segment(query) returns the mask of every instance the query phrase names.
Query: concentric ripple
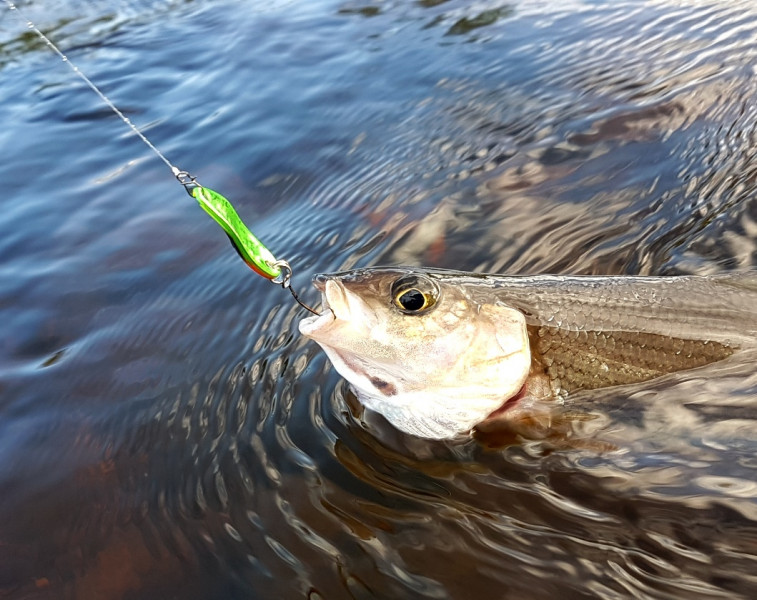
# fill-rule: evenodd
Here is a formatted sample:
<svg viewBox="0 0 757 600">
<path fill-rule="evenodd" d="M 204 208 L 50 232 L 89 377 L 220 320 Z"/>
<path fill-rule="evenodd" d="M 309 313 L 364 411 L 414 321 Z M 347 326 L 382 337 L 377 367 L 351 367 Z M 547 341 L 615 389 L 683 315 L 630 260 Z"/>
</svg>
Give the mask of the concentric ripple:
<svg viewBox="0 0 757 600">
<path fill-rule="evenodd" d="M 496 431 L 462 443 L 431 442 L 404 436 L 360 404 L 317 347 L 296 333 L 303 314 L 286 292 L 254 276 L 235 255 L 223 234 L 173 181 L 170 174 L 10 12 L 0 6 L 0 182 L 0 320 L 0 598 L 520 598 L 754 598 L 757 594 L 757 382 L 752 355 L 630 389 L 596 391 L 576 398 L 525 437 Z M 128 0 L 120 2 L 18 3 L 174 162 L 230 198 L 257 236 L 295 268 L 294 285 L 308 303 L 318 303 L 309 276 L 358 266 L 398 263 L 511 273 L 713 273 L 757 266 L 757 205 L 754 200 L 757 12 L 750 1 L 635 2 L 284 0 L 272 3 Z"/>
</svg>

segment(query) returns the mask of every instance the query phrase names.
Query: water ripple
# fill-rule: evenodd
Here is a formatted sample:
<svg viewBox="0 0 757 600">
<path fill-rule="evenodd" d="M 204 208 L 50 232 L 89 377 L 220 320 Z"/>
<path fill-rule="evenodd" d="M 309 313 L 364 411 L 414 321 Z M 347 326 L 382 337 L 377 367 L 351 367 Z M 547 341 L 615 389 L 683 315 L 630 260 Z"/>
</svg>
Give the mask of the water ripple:
<svg viewBox="0 0 757 600">
<path fill-rule="evenodd" d="M 296 333 L 302 312 L 283 291 L 253 277 L 203 214 L 115 121 L 25 34 L 10 26 L 0 34 L 2 179 L 6 186 L 0 223 L 0 313 L 7 328 L 0 350 L 0 596 L 27 598 L 387 597 L 462 598 L 493 595 L 533 599 L 558 597 L 753 598 L 757 555 L 754 356 L 627 391 L 608 390 L 574 398 L 554 420 L 562 436 L 447 443 L 408 438 L 362 407 L 319 350 Z M 754 189 L 755 10 L 750 2 L 465 2 L 461 0 L 408 2 L 290 1 L 254 6 L 240 2 L 127 2 L 22 5 L 171 156 L 230 197 L 258 236 L 295 266 L 295 285 L 309 303 L 319 300 L 307 281 L 311 273 L 393 261 L 487 271 L 617 273 L 715 272 L 757 265 Z"/>
</svg>

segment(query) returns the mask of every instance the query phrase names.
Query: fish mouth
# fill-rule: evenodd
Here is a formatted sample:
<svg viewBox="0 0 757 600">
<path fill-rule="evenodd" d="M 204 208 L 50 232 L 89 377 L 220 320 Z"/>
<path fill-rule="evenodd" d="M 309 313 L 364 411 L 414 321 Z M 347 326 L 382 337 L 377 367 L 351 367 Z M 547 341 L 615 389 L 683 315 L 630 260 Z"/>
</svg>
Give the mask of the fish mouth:
<svg viewBox="0 0 757 600">
<path fill-rule="evenodd" d="M 353 335 L 366 335 L 377 323 L 377 316 L 367 303 L 356 293 L 352 291 L 337 278 L 327 275 L 317 275 L 313 281 L 315 287 L 321 292 L 322 300 L 322 311 L 320 315 L 305 318 L 300 323 L 299 328 L 301 333 L 318 341 L 326 339 L 329 330 L 334 328 L 335 324 L 342 326 L 349 327 Z M 331 342 L 337 341 L 333 338 Z"/>
<path fill-rule="evenodd" d="M 300 333 L 308 337 L 315 338 L 315 334 L 325 328 L 338 319 L 329 302 L 329 291 L 333 295 L 330 288 L 338 284 L 322 275 L 316 275 L 313 279 L 313 286 L 321 292 L 321 309 L 320 314 L 302 319 L 299 324 L 299 329 Z"/>
</svg>

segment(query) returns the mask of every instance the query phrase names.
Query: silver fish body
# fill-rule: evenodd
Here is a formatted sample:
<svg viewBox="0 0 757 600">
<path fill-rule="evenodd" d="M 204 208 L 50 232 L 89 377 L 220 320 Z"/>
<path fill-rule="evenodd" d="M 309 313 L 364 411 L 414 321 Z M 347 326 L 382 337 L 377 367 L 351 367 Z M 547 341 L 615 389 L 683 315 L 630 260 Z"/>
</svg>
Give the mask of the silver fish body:
<svg viewBox="0 0 757 600">
<path fill-rule="evenodd" d="M 433 269 L 395 267 L 364 269 L 315 277 L 315 284 L 323 293 L 324 313 L 301 321 L 300 331 L 321 345 L 339 373 L 351 383 L 361 401 L 404 431 L 422 437 L 442 439 L 465 433 L 508 401 L 526 394 L 536 379 L 547 381 L 552 394 L 641 382 L 670 373 L 706 365 L 757 345 L 757 273 L 749 272 L 710 276 L 653 277 L 551 276 L 515 276 L 483 275 Z"/>
</svg>

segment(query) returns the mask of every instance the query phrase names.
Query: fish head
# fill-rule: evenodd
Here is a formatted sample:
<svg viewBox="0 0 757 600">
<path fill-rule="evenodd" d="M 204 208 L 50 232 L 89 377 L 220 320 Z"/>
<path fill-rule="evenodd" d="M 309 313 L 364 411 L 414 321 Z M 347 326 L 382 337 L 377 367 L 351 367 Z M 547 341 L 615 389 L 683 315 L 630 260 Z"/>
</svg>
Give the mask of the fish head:
<svg viewBox="0 0 757 600">
<path fill-rule="evenodd" d="M 451 278 L 420 269 L 398 268 L 374 268 L 317 276 L 313 281 L 322 294 L 323 313 L 300 321 L 299 330 L 321 346 L 338 372 L 351 383 L 362 403 L 381 414 L 398 429 L 420 437 L 443 439 L 465 433 L 520 391 L 528 375 L 531 361 L 525 318 L 521 312 L 497 301 L 493 294 L 476 292 Z"/>
</svg>

